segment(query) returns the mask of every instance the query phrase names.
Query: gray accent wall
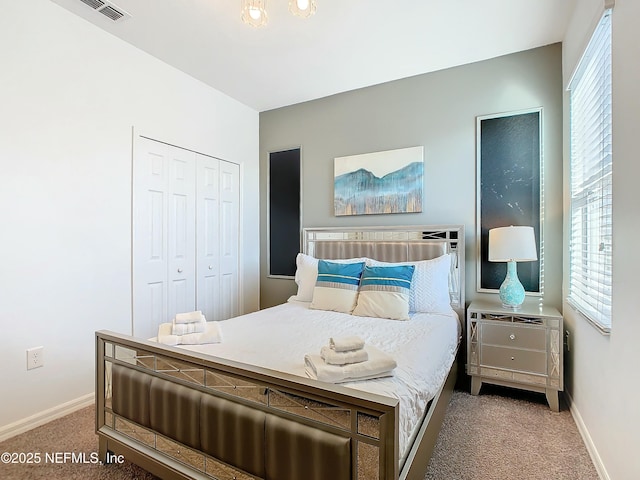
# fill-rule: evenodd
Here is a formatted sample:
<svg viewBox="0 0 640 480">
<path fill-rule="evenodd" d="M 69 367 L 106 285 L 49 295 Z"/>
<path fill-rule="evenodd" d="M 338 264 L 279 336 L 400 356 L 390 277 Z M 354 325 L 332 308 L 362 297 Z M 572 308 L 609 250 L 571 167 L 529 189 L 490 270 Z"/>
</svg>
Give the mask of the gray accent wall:
<svg viewBox="0 0 640 480">
<path fill-rule="evenodd" d="M 545 303 L 561 308 L 562 257 L 562 44 L 555 44 L 484 61 L 386 83 L 261 113 L 260 118 L 260 164 L 261 308 L 280 304 L 297 291 L 293 279 L 267 278 L 267 188 L 269 152 L 300 146 L 302 166 L 301 227 L 442 224 L 464 224 L 466 231 L 466 301 L 488 294 L 476 294 L 476 116 L 543 106 L 544 218 L 544 237 Z M 423 213 L 335 217 L 333 213 L 333 162 L 335 157 L 402 148 L 424 145 L 424 187 Z"/>
</svg>

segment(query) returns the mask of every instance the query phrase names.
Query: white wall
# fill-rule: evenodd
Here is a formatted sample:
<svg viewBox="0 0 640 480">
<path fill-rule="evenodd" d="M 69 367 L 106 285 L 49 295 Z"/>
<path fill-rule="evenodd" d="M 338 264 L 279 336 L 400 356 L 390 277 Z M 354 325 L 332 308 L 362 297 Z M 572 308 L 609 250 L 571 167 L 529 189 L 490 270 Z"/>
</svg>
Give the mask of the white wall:
<svg viewBox="0 0 640 480">
<path fill-rule="evenodd" d="M 131 161 L 132 125 L 167 141 L 241 164 L 244 185 L 243 254 L 244 311 L 259 308 L 258 169 L 258 113 L 91 25 L 48 0 L 3 2 L 0 24 L 0 286 L 0 434 L 5 426 L 94 391 L 94 330 L 105 329 L 131 333 Z M 26 372 L 26 348 L 44 345 L 45 367 Z"/>
<path fill-rule="evenodd" d="M 637 452 L 640 441 L 640 411 L 638 404 L 640 389 L 637 370 L 638 340 L 640 336 L 640 324 L 636 302 L 639 288 L 640 256 L 637 243 L 640 236 L 637 208 L 640 203 L 638 149 L 638 119 L 640 115 L 640 49 L 637 32 L 640 25 L 640 3 L 636 0 L 617 0 L 612 19 L 613 156 L 613 224 L 614 232 L 613 255 L 613 314 L 611 336 L 604 336 L 565 304 L 564 309 L 566 327 L 571 333 L 570 351 L 567 356 L 566 387 L 573 401 L 572 410 L 585 435 L 602 477 L 614 480 L 640 479 L 640 457 Z M 566 85 L 603 11 L 603 0 L 583 0 L 577 3 L 572 21 L 564 41 L 564 81 Z M 568 122 L 569 116 L 568 104 L 565 100 L 565 211 L 568 206 L 569 154 Z M 565 295 L 568 290 L 567 252 L 565 259 Z M 567 236 L 568 216 L 565 220 L 565 253 L 568 251 Z"/>
</svg>

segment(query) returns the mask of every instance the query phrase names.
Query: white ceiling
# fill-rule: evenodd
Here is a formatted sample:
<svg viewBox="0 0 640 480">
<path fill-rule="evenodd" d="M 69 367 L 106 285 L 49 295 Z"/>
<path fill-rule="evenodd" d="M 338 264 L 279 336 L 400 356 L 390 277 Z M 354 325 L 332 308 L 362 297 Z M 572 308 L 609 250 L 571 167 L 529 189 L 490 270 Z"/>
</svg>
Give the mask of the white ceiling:
<svg viewBox="0 0 640 480">
<path fill-rule="evenodd" d="M 77 0 L 51 0 L 103 29 L 258 111 L 263 111 L 397 79 L 464 64 L 562 41 L 575 0 L 316 0 L 317 13 L 309 19 L 296 18 L 288 12 L 288 0 L 268 0 L 266 5 L 269 18 L 268 26 L 258 29 L 243 24 L 240 19 L 240 0 L 112 0 L 114 4 L 132 15 L 126 21 L 114 23 Z"/>
</svg>

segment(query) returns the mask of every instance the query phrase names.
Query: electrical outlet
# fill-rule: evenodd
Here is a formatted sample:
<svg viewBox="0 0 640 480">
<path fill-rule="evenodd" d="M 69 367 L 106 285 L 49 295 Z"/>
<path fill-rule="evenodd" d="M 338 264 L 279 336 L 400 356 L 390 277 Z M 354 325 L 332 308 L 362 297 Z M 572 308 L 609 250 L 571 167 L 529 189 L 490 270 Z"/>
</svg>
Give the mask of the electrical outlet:
<svg viewBox="0 0 640 480">
<path fill-rule="evenodd" d="M 43 347 L 39 346 L 40 347 L 34 347 L 27 350 L 27 370 L 38 368 L 44 366 Z"/>
</svg>

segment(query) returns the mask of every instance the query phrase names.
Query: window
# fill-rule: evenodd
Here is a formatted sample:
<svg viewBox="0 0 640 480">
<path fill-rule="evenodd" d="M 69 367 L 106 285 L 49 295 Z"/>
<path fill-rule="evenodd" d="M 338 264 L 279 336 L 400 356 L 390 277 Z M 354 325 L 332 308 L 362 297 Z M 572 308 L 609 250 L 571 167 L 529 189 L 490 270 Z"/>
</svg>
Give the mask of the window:
<svg viewBox="0 0 640 480">
<path fill-rule="evenodd" d="M 612 258 L 612 142 L 611 97 L 611 25 L 610 10 L 605 13 L 591 39 L 570 85 L 571 150 L 570 171 L 570 269 L 569 302 L 606 334 L 611 330 Z"/>
</svg>

